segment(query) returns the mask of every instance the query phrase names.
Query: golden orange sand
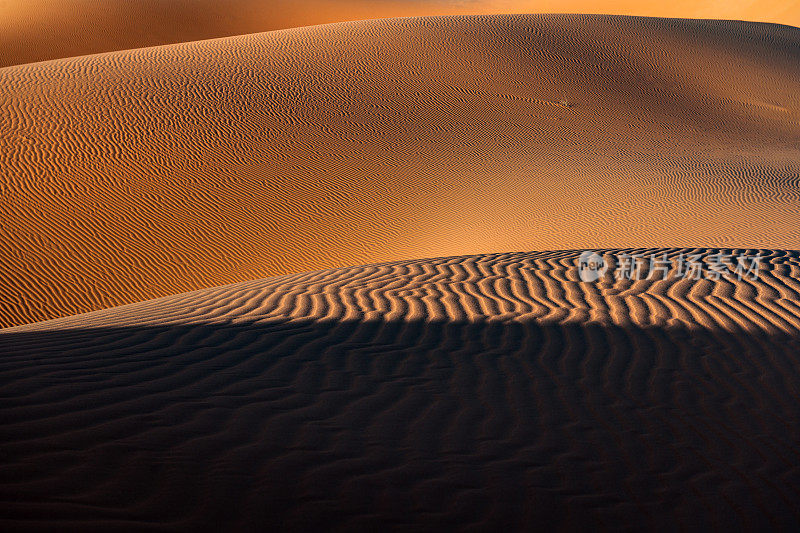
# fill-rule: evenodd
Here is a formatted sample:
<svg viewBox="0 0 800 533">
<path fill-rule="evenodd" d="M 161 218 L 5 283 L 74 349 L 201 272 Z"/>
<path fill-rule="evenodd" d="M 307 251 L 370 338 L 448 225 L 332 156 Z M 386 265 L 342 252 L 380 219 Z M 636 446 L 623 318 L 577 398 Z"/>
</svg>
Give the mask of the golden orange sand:
<svg viewBox="0 0 800 533">
<path fill-rule="evenodd" d="M 493 16 L 401 19 L 336 24 L 23 65 L 0 70 L 0 190 L 5 205 L 0 213 L 0 324 L 7 326 L 79 313 L 189 290 L 286 273 L 400 259 L 519 250 L 644 246 L 718 246 L 798 248 L 797 206 L 800 195 L 800 30 L 768 24 L 590 16 Z"/>
<path fill-rule="evenodd" d="M 10 530 L 307 530 L 799 530 L 800 257 L 798 219 L 800 188 L 800 29 L 766 24 L 585 16 L 504 16 L 408 19 L 339 24 L 0 68 L 0 326 L 30 323 L 0 331 L 0 530 Z M 200 23 L 214 5 L 185 20 L 177 15 L 198 2 L 174 2 L 163 27 L 137 33 L 159 11 L 125 12 L 126 28 L 65 42 L 64 50 L 205 36 L 258 18 Z M 720 253 L 762 258 L 756 276 L 716 278 L 707 271 Z M 629 254 L 669 259 L 670 274 L 617 278 L 616 269 Z M 610 268 L 597 281 L 580 280 L 581 248 L 597 249 Z M 336 17 L 320 3 L 268 16 Z M 96 8 L 100 27 L 120 14 L 115 3 L 83 3 Z M 677 274 L 686 257 L 707 267 L 698 280 Z M 82 14 L 64 10 L 63 32 L 71 33 Z M 31 27 L 37 36 L 47 19 L 42 10 Z M 489 253 L 536 248 L 572 248 L 560 251 Z"/>
<path fill-rule="evenodd" d="M 342 21 L 411 16 L 495 14 L 504 13 L 575 13 L 742 20 L 768 22 L 800 26 L 800 1 L 767 0 L 739 2 L 716 0 L 680 0 L 669 2 L 626 0 L 472 0 L 459 1 L 439 0 L 228 0 L 6 0 L 0 3 L 0 67 L 43 60 L 213 38 Z"/>
</svg>

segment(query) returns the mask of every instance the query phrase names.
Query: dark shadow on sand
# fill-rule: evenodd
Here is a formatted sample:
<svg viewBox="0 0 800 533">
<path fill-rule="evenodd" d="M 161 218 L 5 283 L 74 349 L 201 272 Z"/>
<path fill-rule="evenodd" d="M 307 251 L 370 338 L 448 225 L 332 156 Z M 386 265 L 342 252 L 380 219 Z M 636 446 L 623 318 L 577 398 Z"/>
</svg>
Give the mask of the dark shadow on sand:
<svg viewBox="0 0 800 533">
<path fill-rule="evenodd" d="M 747 528 L 800 526 L 800 339 L 793 335 L 678 328 L 650 328 L 522 323 L 360 322 L 331 321 L 97 329 L 0 334 L 0 528 L 13 529 L 107 530 L 328 529 L 546 528 Z"/>
</svg>

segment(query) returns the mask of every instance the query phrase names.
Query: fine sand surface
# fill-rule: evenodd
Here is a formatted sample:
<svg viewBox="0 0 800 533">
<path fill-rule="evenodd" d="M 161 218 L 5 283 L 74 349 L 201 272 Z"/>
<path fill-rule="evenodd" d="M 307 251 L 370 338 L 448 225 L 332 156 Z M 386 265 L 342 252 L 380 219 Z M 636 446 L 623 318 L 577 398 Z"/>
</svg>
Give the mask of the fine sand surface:
<svg viewBox="0 0 800 533">
<path fill-rule="evenodd" d="M 336 24 L 74 58 L 0 69 L 0 270 L 0 326 L 10 326 L 261 277 L 374 262 L 515 250 L 645 246 L 702 246 L 800 248 L 797 208 L 800 192 L 800 29 L 770 24 L 591 16 L 491 16 L 399 19 Z"/>
<path fill-rule="evenodd" d="M 0 334 L 0 525 L 1 529 L 115 530 L 322 529 L 361 530 L 474 527 L 478 530 L 581 528 L 767 530 L 800 528 L 800 365 L 800 252 L 761 250 L 764 259 L 758 280 L 684 280 L 617 281 L 610 270 L 599 282 L 578 282 L 577 252 L 514 253 L 398 262 L 250 281 L 7 330 Z M 611 267 L 626 253 L 702 254 L 707 261 L 720 250 L 606 250 Z"/>
<path fill-rule="evenodd" d="M 0 67 L 74 56 L 244 34 L 333 22 L 396 17 L 443 15 L 471 15 L 505 13 L 597 13 L 646 16 L 760 21 L 800 26 L 800 3 L 796 0 L 760 0 L 756 2 L 735 2 L 716 0 L 675 0 L 668 2 L 647 0 L 301 0 L 0 0 Z"/>
</svg>

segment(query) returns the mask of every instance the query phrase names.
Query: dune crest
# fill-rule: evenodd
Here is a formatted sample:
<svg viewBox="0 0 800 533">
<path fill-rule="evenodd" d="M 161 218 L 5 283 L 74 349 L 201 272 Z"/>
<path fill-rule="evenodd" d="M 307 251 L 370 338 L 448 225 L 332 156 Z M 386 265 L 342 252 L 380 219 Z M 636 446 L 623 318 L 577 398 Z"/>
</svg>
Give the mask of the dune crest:
<svg viewBox="0 0 800 533">
<path fill-rule="evenodd" d="M 0 229 L 0 325 L 9 326 L 88 311 L 195 289 L 279 274 L 410 258 L 517 250 L 673 245 L 797 248 L 800 237 L 797 221 L 800 123 L 800 30 L 767 24 L 590 16 L 490 16 L 400 19 L 329 25 L 99 55 L 0 69 L 0 188 L 4 204 Z"/>
<path fill-rule="evenodd" d="M 800 298 L 800 251 L 760 249 L 640 248 L 594 250 L 605 262 L 605 269 L 589 282 L 583 280 L 579 268 L 582 251 L 521 252 L 400 261 L 266 278 L 179 294 L 143 302 L 6 329 L 6 333 L 145 326 L 212 325 L 251 325 L 298 320 L 331 321 L 417 321 L 467 322 L 532 320 L 541 323 L 579 324 L 592 323 L 603 326 L 672 327 L 718 331 L 763 331 L 769 334 L 795 335 L 800 332 L 800 311 L 792 302 Z M 745 267 L 736 271 L 739 261 Z"/>
<path fill-rule="evenodd" d="M 647 16 L 760 21 L 800 26 L 800 4 L 795 0 L 761 0 L 757 3 L 721 2 L 714 0 L 680 0 L 667 3 L 636 0 L 590 1 L 584 0 L 471 0 L 456 2 L 448 0 L 267 0 L 99 0 L 4 0 L 0 5 L 0 67 L 75 56 L 329 23 L 368 19 L 417 16 L 508 14 L 515 13 L 597 13 Z"/>
</svg>

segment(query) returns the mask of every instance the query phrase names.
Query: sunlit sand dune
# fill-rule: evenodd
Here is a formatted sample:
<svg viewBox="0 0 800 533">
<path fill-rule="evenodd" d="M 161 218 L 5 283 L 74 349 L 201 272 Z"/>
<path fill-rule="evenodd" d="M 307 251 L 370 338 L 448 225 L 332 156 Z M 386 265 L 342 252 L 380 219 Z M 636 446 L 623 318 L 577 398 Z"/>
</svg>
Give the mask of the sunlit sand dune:
<svg viewBox="0 0 800 533">
<path fill-rule="evenodd" d="M 799 392 L 800 253 L 763 250 L 761 268 L 743 277 L 728 272 L 718 280 L 678 278 L 681 254 L 708 265 L 718 253 L 756 255 L 756 250 L 605 250 L 608 271 L 596 282 L 579 282 L 578 252 L 515 253 L 399 262 L 249 281 L 11 329 L 0 332 L 0 417 L 0 525 L 1 529 L 148 530 L 349 530 L 514 529 L 751 530 L 799 528 L 800 473 Z M 626 254 L 667 256 L 671 270 L 639 280 L 617 280 L 614 273 Z"/>
<path fill-rule="evenodd" d="M 0 324 L 9 326 L 265 276 L 382 261 L 515 250 L 676 245 L 799 248 L 798 206 L 800 165 L 800 29 L 766 24 L 585 16 L 492 16 L 400 19 L 337 24 L 98 55 L 0 69 L 0 183 L 4 207 L 0 216 Z"/>
</svg>

